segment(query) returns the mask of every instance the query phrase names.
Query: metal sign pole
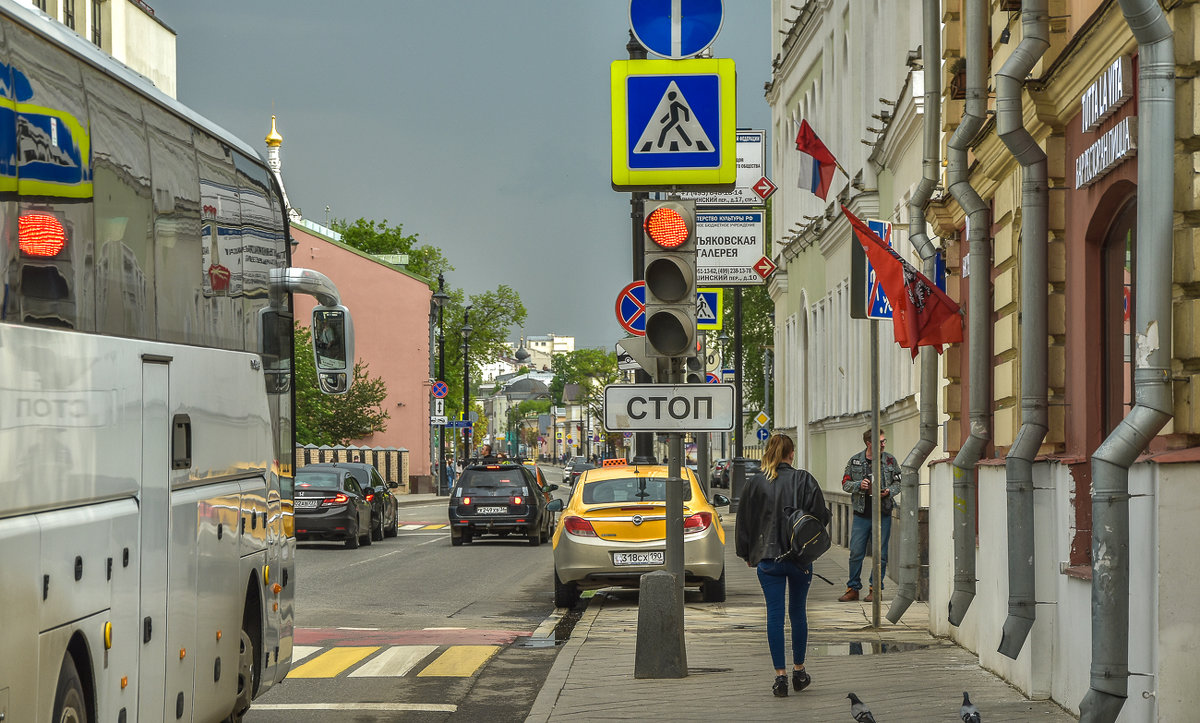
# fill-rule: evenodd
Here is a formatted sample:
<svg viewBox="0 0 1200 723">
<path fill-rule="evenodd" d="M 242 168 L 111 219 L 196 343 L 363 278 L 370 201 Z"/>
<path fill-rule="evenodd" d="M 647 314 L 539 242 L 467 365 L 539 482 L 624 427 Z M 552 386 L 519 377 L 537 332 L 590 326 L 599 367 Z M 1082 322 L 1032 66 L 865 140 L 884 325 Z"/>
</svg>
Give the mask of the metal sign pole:
<svg viewBox="0 0 1200 723">
<path fill-rule="evenodd" d="M 882 545 L 881 540 L 882 512 L 881 507 L 881 451 L 879 442 L 880 434 L 880 401 L 878 320 L 871 319 L 870 324 L 872 430 L 871 446 L 872 456 L 871 487 L 870 491 L 872 504 L 871 522 L 872 528 L 872 578 L 874 582 L 872 598 L 872 626 L 877 629 L 881 627 L 881 601 L 882 597 L 881 560 Z"/>
</svg>

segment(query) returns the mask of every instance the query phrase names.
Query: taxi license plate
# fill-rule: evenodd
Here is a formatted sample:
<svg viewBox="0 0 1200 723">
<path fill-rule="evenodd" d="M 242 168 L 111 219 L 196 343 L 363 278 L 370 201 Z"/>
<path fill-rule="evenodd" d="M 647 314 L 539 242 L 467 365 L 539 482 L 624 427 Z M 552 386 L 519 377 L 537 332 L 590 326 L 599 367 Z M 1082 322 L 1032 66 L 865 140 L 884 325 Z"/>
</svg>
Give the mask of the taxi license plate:
<svg viewBox="0 0 1200 723">
<path fill-rule="evenodd" d="M 316 499 L 296 499 L 294 502 L 294 508 L 316 508 L 320 501 Z"/>
<path fill-rule="evenodd" d="M 617 566 L 658 565 L 664 564 L 664 551 L 652 551 L 648 552 L 612 552 L 613 564 Z"/>
<path fill-rule="evenodd" d="M 481 506 L 476 509 L 479 514 L 505 514 L 508 510 L 506 506 Z"/>
</svg>

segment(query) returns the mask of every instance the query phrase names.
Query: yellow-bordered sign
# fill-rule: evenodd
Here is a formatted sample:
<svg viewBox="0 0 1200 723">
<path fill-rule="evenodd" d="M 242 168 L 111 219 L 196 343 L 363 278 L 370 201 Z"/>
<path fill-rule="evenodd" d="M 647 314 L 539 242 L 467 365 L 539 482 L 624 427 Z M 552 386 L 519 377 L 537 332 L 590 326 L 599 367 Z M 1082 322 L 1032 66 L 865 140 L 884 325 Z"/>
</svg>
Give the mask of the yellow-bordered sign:
<svg viewBox="0 0 1200 723">
<path fill-rule="evenodd" d="M 723 287 L 697 288 L 697 330 L 720 330 L 723 326 Z"/>
<path fill-rule="evenodd" d="M 731 190 L 736 182 L 736 73 L 733 59 L 690 59 L 686 60 L 626 60 L 613 62 L 611 68 L 612 127 L 612 186 L 616 191 L 653 190 L 675 186 L 686 186 L 692 189 Z"/>
</svg>

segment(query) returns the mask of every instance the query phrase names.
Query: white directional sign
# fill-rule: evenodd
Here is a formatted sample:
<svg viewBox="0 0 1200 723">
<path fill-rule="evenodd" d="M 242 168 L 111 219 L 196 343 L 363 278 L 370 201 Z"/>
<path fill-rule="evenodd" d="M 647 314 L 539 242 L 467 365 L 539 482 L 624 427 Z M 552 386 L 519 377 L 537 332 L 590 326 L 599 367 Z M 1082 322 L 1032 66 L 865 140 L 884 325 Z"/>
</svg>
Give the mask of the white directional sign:
<svg viewBox="0 0 1200 723">
<path fill-rule="evenodd" d="M 643 385 L 607 385 L 604 390 L 604 427 L 609 430 L 663 432 L 708 431 L 731 431 L 734 427 L 734 386 L 725 384 L 659 384 Z"/>
<path fill-rule="evenodd" d="M 445 400 L 442 398 L 435 398 L 434 403 L 434 410 L 433 412 L 434 416 L 445 416 Z"/>
<path fill-rule="evenodd" d="M 753 188 L 764 179 L 766 174 L 765 161 L 765 130 L 737 130 L 736 135 L 737 174 L 735 190 L 727 192 L 695 192 L 685 191 L 678 194 L 680 200 L 693 200 L 699 205 L 762 207 L 765 203 L 764 197 Z"/>
<path fill-rule="evenodd" d="M 431 426 L 446 426 L 448 422 L 447 416 L 443 416 L 435 415 L 430 417 L 430 422 Z"/>
<path fill-rule="evenodd" d="M 724 210 L 720 211 L 696 211 L 697 284 L 703 286 L 759 285 L 765 283 L 764 278 L 753 268 L 764 257 L 765 241 L 764 225 L 766 213 L 762 210 Z"/>
</svg>

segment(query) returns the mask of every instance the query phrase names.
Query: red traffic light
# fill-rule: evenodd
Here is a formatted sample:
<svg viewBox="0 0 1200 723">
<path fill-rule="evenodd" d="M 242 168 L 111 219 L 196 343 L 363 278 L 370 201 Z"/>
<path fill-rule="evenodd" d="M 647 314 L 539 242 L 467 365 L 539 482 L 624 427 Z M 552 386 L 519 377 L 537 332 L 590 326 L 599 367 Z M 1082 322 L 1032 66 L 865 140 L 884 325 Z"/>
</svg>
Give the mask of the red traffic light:
<svg viewBox="0 0 1200 723">
<path fill-rule="evenodd" d="M 30 214 L 19 217 L 18 240 L 19 250 L 28 256 L 39 257 L 54 257 L 65 248 L 67 241 L 66 231 L 55 216 L 44 214 Z"/>
<path fill-rule="evenodd" d="M 644 224 L 646 232 L 655 243 L 664 248 L 672 249 L 680 246 L 687 241 L 691 233 L 688 224 L 682 214 L 677 210 L 668 206 L 660 206 L 647 216 Z"/>
</svg>

